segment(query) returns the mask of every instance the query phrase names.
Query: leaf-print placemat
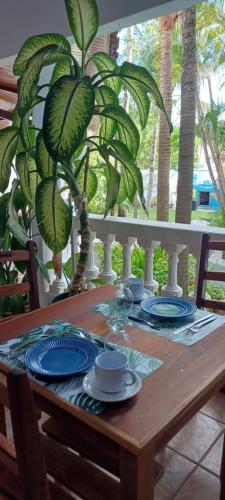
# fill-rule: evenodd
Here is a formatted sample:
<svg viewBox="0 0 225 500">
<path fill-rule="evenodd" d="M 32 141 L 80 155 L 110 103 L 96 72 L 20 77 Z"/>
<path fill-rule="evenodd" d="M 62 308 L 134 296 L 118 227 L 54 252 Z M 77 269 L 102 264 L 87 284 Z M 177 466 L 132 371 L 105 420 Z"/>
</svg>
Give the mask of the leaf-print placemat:
<svg viewBox="0 0 225 500">
<path fill-rule="evenodd" d="M 217 328 L 225 323 L 225 316 L 220 316 L 215 314 L 215 320 L 201 328 L 194 334 L 186 332 L 176 333 L 176 329 L 189 324 L 208 315 L 208 312 L 203 310 L 198 309 L 194 315 L 185 319 L 170 320 L 170 319 L 159 320 L 151 317 L 141 309 L 140 305 L 133 304 L 132 315 L 149 321 L 155 325 L 158 329 L 155 330 L 146 325 L 128 320 L 127 324 L 141 329 L 148 333 L 154 334 L 187 346 L 192 346 L 211 333 Z M 106 317 L 110 317 L 110 310 L 114 300 L 110 300 L 94 305 L 90 308 L 92 312 L 102 313 Z"/>
<path fill-rule="evenodd" d="M 55 336 L 67 334 L 76 336 L 83 332 L 91 335 L 92 339 L 97 342 L 100 351 L 104 351 L 108 350 L 108 346 L 110 346 L 126 355 L 129 363 L 129 368 L 134 369 L 140 376 L 142 380 L 148 376 L 159 367 L 163 365 L 162 361 L 125 346 L 109 343 L 105 344 L 104 339 L 94 334 L 65 322 L 59 320 L 55 320 L 30 331 L 22 336 L 10 340 L 0 344 L 0 360 L 14 367 L 19 367 L 24 368 L 24 356 L 27 350 L 33 345 L 42 340 Z M 83 379 L 85 375 L 70 377 L 61 381 L 58 379 L 53 381 L 48 379 L 43 380 L 37 379 L 40 383 L 67 400 L 91 413 L 99 414 L 106 408 L 108 404 L 96 400 L 84 393 L 82 386 Z"/>
</svg>

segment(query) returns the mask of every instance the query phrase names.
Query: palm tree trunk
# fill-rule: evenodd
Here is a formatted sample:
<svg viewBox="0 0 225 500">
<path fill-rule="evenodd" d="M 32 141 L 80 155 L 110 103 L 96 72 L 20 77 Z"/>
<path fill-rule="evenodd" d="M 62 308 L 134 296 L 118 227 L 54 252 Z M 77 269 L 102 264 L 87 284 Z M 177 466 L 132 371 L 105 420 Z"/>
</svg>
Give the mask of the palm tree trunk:
<svg viewBox="0 0 225 500">
<path fill-rule="evenodd" d="M 156 143 L 157 133 L 157 129 L 155 126 L 153 129 L 152 135 L 151 152 L 149 170 L 149 178 L 147 195 L 146 200 L 146 206 L 147 210 L 149 210 L 151 206 L 151 201 L 153 192 L 154 182 L 154 169 L 155 161 Z"/>
<path fill-rule="evenodd" d="M 193 176 L 194 164 L 195 126 L 196 104 L 196 91 L 197 83 L 196 60 L 196 7 L 186 9 L 183 13 L 182 36 L 183 51 L 181 89 L 181 104 L 180 127 L 179 155 L 178 170 L 178 176 L 177 197 L 175 221 L 179 223 L 191 223 L 192 207 Z M 183 290 L 184 295 L 188 295 L 188 251 L 185 251 L 180 255 L 178 267 L 178 281 Z"/>
<path fill-rule="evenodd" d="M 186 9 L 183 13 L 183 24 L 182 33 L 183 53 L 181 89 L 181 104 L 180 127 L 179 155 L 178 170 L 177 202 L 176 205 L 176 222 L 181 223 L 191 223 L 193 179 L 194 161 L 195 129 L 196 101 L 196 86 L 197 82 L 196 63 L 196 9 L 193 7 Z"/>
<path fill-rule="evenodd" d="M 170 133 L 166 119 L 163 113 L 160 113 L 159 138 L 158 169 L 157 205 L 157 220 L 168 221 L 169 211 L 169 180 L 170 158 Z M 160 72 L 160 89 L 168 116 L 171 117 L 172 101 L 172 31 L 177 18 L 176 12 L 162 17 L 160 20 L 161 40 Z"/>
</svg>

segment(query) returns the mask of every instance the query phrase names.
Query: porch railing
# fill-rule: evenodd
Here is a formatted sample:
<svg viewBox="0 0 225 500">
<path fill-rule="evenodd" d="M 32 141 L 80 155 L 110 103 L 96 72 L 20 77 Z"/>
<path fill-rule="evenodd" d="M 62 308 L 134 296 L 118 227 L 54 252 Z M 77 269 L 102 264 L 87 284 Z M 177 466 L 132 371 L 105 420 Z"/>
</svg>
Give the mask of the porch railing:
<svg viewBox="0 0 225 500">
<path fill-rule="evenodd" d="M 91 227 L 91 242 L 86 277 L 90 287 L 94 286 L 92 282 L 94 278 L 102 278 L 107 282 L 112 282 L 116 279 L 116 274 L 112 267 L 112 246 L 115 241 L 121 243 L 123 250 L 123 277 L 128 278 L 131 274 L 132 254 L 135 242 L 144 249 L 144 277 L 145 287 L 155 293 L 158 288 L 158 284 L 154 276 L 153 261 L 154 253 L 157 247 L 161 246 L 165 251 L 168 257 L 168 268 L 167 283 L 161 289 L 161 294 L 166 295 L 181 296 L 183 292 L 178 282 L 177 275 L 177 268 L 180 254 L 185 249 L 196 258 L 196 277 L 197 275 L 202 236 L 204 232 L 210 233 L 212 240 L 225 241 L 225 229 L 206 226 L 203 222 L 198 224 L 183 224 L 160 222 L 136 219 L 131 219 L 110 216 L 105 219 L 99 215 L 90 215 Z M 95 244 L 96 240 L 100 240 L 103 244 L 104 248 L 104 256 L 102 269 L 100 267 L 95 254 Z M 62 279 L 54 281 L 50 289 L 50 294 L 61 292 L 66 285 Z M 79 249 L 79 237 L 78 233 L 79 227 L 78 223 L 74 218 L 73 244 L 75 251 Z"/>
</svg>

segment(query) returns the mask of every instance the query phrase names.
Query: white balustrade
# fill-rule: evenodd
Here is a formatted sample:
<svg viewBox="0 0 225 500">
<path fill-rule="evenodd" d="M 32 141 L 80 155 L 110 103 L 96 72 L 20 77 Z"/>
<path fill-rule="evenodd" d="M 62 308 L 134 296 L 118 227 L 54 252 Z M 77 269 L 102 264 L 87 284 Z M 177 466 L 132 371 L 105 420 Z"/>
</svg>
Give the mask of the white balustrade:
<svg viewBox="0 0 225 500">
<path fill-rule="evenodd" d="M 158 287 L 158 282 L 154 279 L 153 272 L 153 265 L 154 249 L 161 244 L 160 243 L 159 241 L 150 241 L 148 242 L 144 240 L 139 240 L 139 244 L 144 248 L 145 252 L 145 257 L 144 278 L 144 283 L 145 287 L 154 293 L 157 291 Z"/>
<path fill-rule="evenodd" d="M 183 291 L 181 287 L 177 284 L 177 267 L 179 260 L 178 256 L 186 247 L 186 245 L 179 244 L 179 245 L 171 243 L 163 243 L 162 247 L 168 254 L 168 281 L 166 286 L 161 289 L 161 295 L 179 296 L 178 297 L 182 296 Z"/>
<path fill-rule="evenodd" d="M 90 215 L 91 233 L 91 242 L 86 275 L 90 286 L 92 286 L 91 280 L 97 277 L 102 278 L 111 284 L 116 278 L 116 274 L 112 267 L 112 246 L 114 242 L 119 242 L 123 247 L 123 276 L 128 277 L 132 275 L 131 268 L 133 246 L 136 241 L 139 246 L 143 248 L 145 253 L 144 272 L 145 287 L 154 292 L 157 292 L 158 284 L 154 277 L 153 260 L 155 248 L 160 245 L 168 253 L 168 276 L 166 286 L 160 291 L 164 295 L 182 296 L 182 290 L 177 281 L 177 266 L 179 258 L 179 254 L 187 247 L 190 254 L 193 254 L 197 259 L 198 263 L 203 233 L 207 231 L 210 235 L 210 239 L 216 241 L 225 241 L 225 231 L 221 228 L 215 228 L 210 226 L 204 227 L 200 224 L 192 224 L 194 225 L 160 222 L 109 216 L 105 220 L 103 216 L 95 215 Z M 95 234 L 98 241 L 101 240 L 104 248 L 104 256 L 103 269 L 98 269 L 95 256 Z M 78 235 L 79 227 L 79 221 L 74 219 L 74 244 L 76 251 L 79 250 L 79 239 Z"/>
<path fill-rule="evenodd" d="M 88 289 L 92 288 L 96 288 L 92 280 L 98 277 L 99 273 L 99 269 L 97 265 L 96 264 L 96 259 L 94 245 L 94 241 L 96 238 L 96 234 L 95 232 L 91 232 L 90 243 L 88 259 L 85 275 Z"/>
<path fill-rule="evenodd" d="M 111 234 L 98 233 L 98 238 L 103 242 L 104 246 L 104 266 L 103 271 L 99 273 L 99 278 L 103 279 L 110 283 L 114 281 L 116 279 L 117 275 L 115 271 L 113 271 L 112 266 L 112 244 L 115 240 L 115 235 Z"/>
<path fill-rule="evenodd" d="M 117 240 L 122 246 L 123 248 L 123 274 L 122 278 L 127 279 L 133 276 L 131 270 L 131 264 L 132 248 L 135 242 L 136 242 L 136 238 L 130 237 L 125 237 L 125 238 L 120 236 Z"/>
</svg>

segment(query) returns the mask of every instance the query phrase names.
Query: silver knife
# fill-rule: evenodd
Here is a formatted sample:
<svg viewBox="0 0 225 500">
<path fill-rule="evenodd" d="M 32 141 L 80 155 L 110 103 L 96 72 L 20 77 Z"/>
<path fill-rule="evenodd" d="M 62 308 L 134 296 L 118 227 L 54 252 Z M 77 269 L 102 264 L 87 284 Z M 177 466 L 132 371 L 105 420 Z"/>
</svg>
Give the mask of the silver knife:
<svg viewBox="0 0 225 500">
<path fill-rule="evenodd" d="M 188 330 L 188 329 L 193 327 L 204 322 L 214 318 L 215 316 L 215 314 L 210 314 L 197 320 L 192 323 L 187 324 L 182 327 L 175 329 L 173 333 L 174 335 L 182 333 L 184 331 Z"/>
</svg>

